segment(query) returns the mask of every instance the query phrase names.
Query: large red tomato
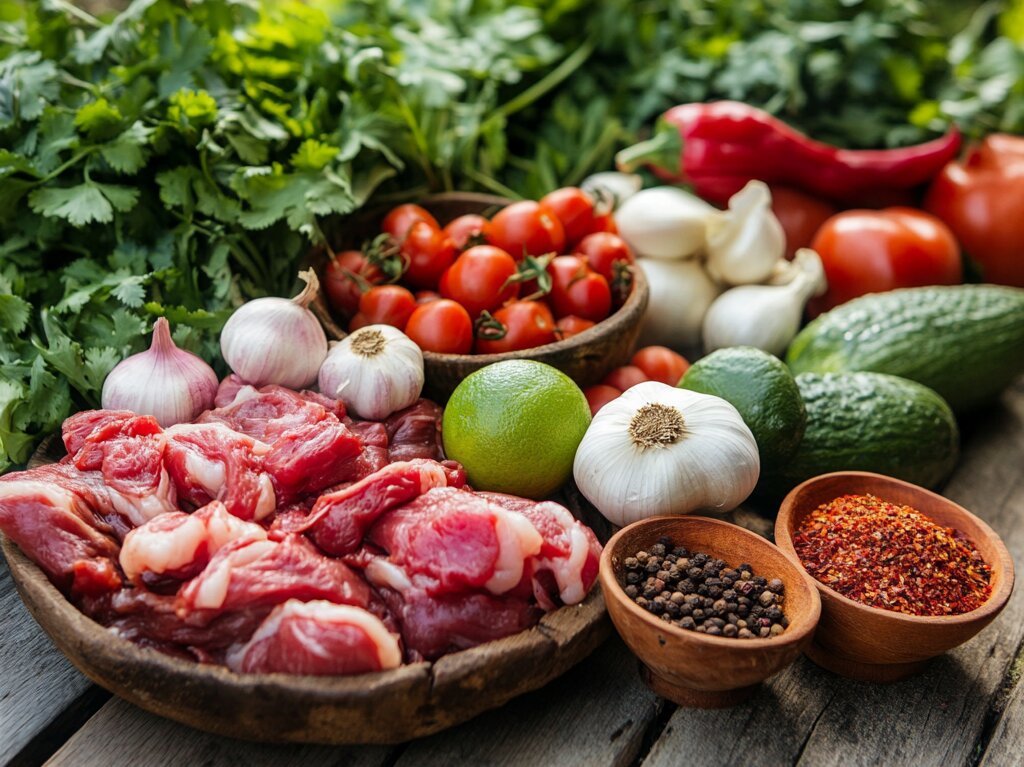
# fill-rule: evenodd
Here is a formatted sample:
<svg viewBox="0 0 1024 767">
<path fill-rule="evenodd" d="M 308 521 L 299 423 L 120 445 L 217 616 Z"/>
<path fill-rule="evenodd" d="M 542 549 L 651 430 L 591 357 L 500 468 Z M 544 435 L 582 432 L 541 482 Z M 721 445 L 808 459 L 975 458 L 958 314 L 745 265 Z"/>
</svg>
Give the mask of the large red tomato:
<svg viewBox="0 0 1024 767">
<path fill-rule="evenodd" d="M 771 187 L 772 210 L 782 226 L 786 237 L 786 255 L 791 258 L 798 249 L 811 246 L 817 232 L 823 223 L 837 212 L 834 205 L 808 193 L 788 187 Z"/>
<path fill-rule="evenodd" d="M 840 213 L 827 220 L 818 231 L 812 246 L 821 256 L 829 286 L 826 295 L 813 301 L 810 308 L 813 315 L 862 295 L 907 287 L 956 284 L 963 280 L 959 246 L 948 227 L 932 215 L 915 209 L 898 207 L 881 210 L 853 210 Z"/>
<path fill-rule="evenodd" d="M 925 207 L 948 225 L 960 242 L 968 255 L 980 265 L 985 281 L 1024 287 L 1024 138 L 1000 134 L 990 136 L 962 162 L 950 163 L 935 179 L 926 198 Z"/>
</svg>

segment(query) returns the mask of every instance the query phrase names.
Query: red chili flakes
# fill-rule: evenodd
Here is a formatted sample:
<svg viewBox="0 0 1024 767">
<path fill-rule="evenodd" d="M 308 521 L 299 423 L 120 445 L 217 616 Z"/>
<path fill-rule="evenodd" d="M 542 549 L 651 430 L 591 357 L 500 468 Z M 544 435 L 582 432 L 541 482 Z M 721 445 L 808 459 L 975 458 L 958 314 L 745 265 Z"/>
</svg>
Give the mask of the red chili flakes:
<svg viewBox="0 0 1024 767">
<path fill-rule="evenodd" d="M 971 541 L 958 531 L 942 527 L 913 508 L 890 503 L 870 495 L 845 495 L 821 506 L 804 519 L 794 539 L 796 552 L 808 572 L 816 579 L 844 596 L 869 606 L 919 616 L 957 615 L 974 610 L 987 600 L 991 592 L 991 570 Z"/>
</svg>

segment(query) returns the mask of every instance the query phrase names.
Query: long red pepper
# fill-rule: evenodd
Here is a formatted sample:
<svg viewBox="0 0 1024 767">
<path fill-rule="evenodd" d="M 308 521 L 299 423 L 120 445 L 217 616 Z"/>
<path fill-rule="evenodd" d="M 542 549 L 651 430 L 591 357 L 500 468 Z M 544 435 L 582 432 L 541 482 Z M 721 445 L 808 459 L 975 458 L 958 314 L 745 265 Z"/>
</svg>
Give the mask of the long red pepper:
<svg viewBox="0 0 1024 767">
<path fill-rule="evenodd" d="M 709 103 L 691 103 L 670 108 L 662 117 L 664 129 L 651 140 L 622 151 L 617 158 L 620 169 L 627 170 L 646 163 L 658 176 L 670 182 L 690 184 L 698 195 L 715 202 L 724 202 L 752 179 L 795 187 L 839 203 L 868 205 L 889 199 L 894 190 L 908 190 L 930 181 L 957 153 L 962 139 L 955 127 L 938 139 L 914 146 L 877 150 L 849 150 L 814 141 L 764 111 L 739 102 L 721 101 Z"/>
</svg>

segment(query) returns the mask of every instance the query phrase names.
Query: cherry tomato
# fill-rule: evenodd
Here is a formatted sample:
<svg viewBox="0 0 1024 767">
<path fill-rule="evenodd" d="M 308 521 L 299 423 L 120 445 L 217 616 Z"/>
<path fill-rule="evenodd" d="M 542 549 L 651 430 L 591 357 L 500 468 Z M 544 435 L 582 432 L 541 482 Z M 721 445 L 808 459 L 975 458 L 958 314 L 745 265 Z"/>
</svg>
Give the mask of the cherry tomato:
<svg viewBox="0 0 1024 767">
<path fill-rule="evenodd" d="M 553 252 L 561 254 L 566 242 L 564 229 L 558 218 L 534 201 L 523 200 L 510 205 L 499 211 L 488 224 L 484 235 L 490 244 L 502 249 L 519 260 L 525 255 L 538 256 Z"/>
<path fill-rule="evenodd" d="M 396 206 L 385 217 L 381 227 L 382 231 L 390 235 L 399 242 L 403 241 L 414 224 L 421 221 L 427 223 L 435 230 L 440 230 L 440 226 L 434 216 L 421 206 L 412 203 Z"/>
<path fill-rule="evenodd" d="M 534 348 L 555 341 L 555 323 L 550 310 L 544 303 L 536 301 L 514 301 L 493 312 L 493 319 L 504 327 L 504 336 L 500 338 L 491 338 L 481 335 L 486 328 L 481 328 L 478 324 L 477 335 L 474 349 L 477 353 L 490 354 Z"/>
<path fill-rule="evenodd" d="M 473 323 L 466 309 L 457 302 L 447 299 L 439 299 L 418 306 L 409 318 L 405 331 L 406 335 L 424 351 L 448 354 L 468 354 L 471 350 L 473 342 Z"/>
<path fill-rule="evenodd" d="M 463 252 L 441 279 L 440 286 L 441 294 L 462 304 L 474 319 L 483 311 L 493 311 L 509 300 L 518 296 L 519 283 L 507 281 L 518 272 L 516 262 L 505 250 L 489 245 L 474 246 Z"/>
<path fill-rule="evenodd" d="M 407 289 L 398 285 L 385 285 L 372 288 L 361 296 L 358 315 L 363 315 L 369 320 L 369 324 L 384 324 L 393 326 L 399 329 L 404 329 L 410 316 L 416 307 L 416 301 L 412 293 Z"/>
<path fill-rule="evenodd" d="M 950 228 L 972 260 L 979 264 L 985 281 L 1024 288 L 1024 151 L 1024 138 L 1005 134 L 992 134 L 987 137 L 961 161 L 948 164 L 933 181 L 925 201 L 926 209 L 944 221 Z"/>
<path fill-rule="evenodd" d="M 604 384 L 597 384 L 583 389 L 583 392 L 587 399 L 592 416 L 596 415 L 599 410 L 608 403 L 618 398 L 622 392 L 615 387 Z"/>
<path fill-rule="evenodd" d="M 541 208 L 549 212 L 559 220 L 563 227 L 566 242 L 573 243 L 577 242 L 592 231 L 595 215 L 595 202 L 589 194 L 576 187 L 563 187 L 543 196 L 539 202 Z"/>
<path fill-rule="evenodd" d="M 401 247 L 402 258 L 406 265 L 402 280 L 413 287 L 431 289 L 436 288 L 441 275 L 455 260 L 455 249 L 450 239 L 439 230 L 431 227 L 429 223 L 424 221 L 417 221 L 410 227 Z"/>
<path fill-rule="evenodd" d="M 614 264 L 620 263 L 629 265 L 635 263 L 634 255 L 626 242 L 618 235 L 605 232 L 599 232 L 588 235 L 576 245 L 574 252 L 584 256 L 590 268 L 602 276 L 610 283 L 616 278 Z"/>
<path fill-rule="evenodd" d="M 632 365 L 619 367 L 614 369 L 603 379 L 602 383 L 616 388 L 623 392 L 635 385 L 650 380 L 640 368 Z"/>
<path fill-rule="evenodd" d="M 631 360 L 632 365 L 642 370 L 649 380 L 661 382 L 671 386 L 677 386 L 691 364 L 685 358 L 674 351 L 662 346 L 649 346 L 638 350 L 633 356 Z"/>
<path fill-rule="evenodd" d="M 589 233 L 605 232 L 613 234 L 618 234 L 618 228 L 613 215 L 610 211 L 602 215 L 595 216 L 592 226 Z"/>
<path fill-rule="evenodd" d="M 488 223 L 487 219 L 480 215 L 474 214 L 465 214 L 454 219 L 445 226 L 443 231 L 451 240 L 457 250 L 461 251 L 471 246 L 484 243 L 484 231 Z"/>
<path fill-rule="evenodd" d="M 574 315 L 568 315 L 559 319 L 556 324 L 556 335 L 562 339 L 568 338 L 578 334 L 594 326 L 596 323 L 590 320 L 584 319 Z"/>
<path fill-rule="evenodd" d="M 555 316 L 560 318 L 571 314 L 596 322 L 603 320 L 609 315 L 611 304 L 611 293 L 607 280 L 589 268 L 583 258 L 576 256 L 559 256 L 552 260 L 548 270 L 552 277 L 552 289 L 549 297 Z"/>
<path fill-rule="evenodd" d="M 333 309 L 348 318 L 358 311 L 359 301 L 363 291 L 363 285 L 373 285 L 384 281 L 385 276 L 377 267 L 369 262 L 361 251 L 349 250 L 338 254 L 327 262 L 324 272 L 324 290 Z"/>
<path fill-rule="evenodd" d="M 441 295 L 437 292 L 430 290 L 419 290 L 414 295 L 417 304 L 424 304 L 441 299 Z"/>
<path fill-rule="evenodd" d="M 888 208 L 883 210 L 851 210 L 832 216 L 819 230 L 811 247 L 821 255 L 828 283 L 827 294 L 811 302 L 810 313 L 819 313 L 861 295 L 906 287 L 955 284 L 963 281 L 959 247 L 949 228 L 938 219 L 928 213 L 908 208 Z"/>
<path fill-rule="evenodd" d="M 790 259 L 799 248 L 810 247 L 818 230 L 825 221 L 837 212 L 832 204 L 799 190 L 788 187 L 781 186 L 771 188 L 772 200 L 772 210 L 782 226 L 786 236 L 786 256 Z"/>
</svg>

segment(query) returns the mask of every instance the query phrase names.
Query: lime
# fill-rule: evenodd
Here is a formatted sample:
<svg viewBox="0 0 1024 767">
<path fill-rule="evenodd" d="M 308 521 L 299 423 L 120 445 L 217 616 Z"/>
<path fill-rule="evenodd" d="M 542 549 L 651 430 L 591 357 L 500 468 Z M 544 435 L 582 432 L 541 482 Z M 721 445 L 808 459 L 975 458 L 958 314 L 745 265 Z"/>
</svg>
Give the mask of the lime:
<svg viewBox="0 0 1024 767">
<path fill-rule="evenodd" d="M 732 347 L 719 350 L 699 360 L 690 367 L 679 386 L 686 389 L 717 396 L 730 402 L 738 411 L 756 439 L 762 465 L 762 474 L 773 473 L 782 468 L 795 452 L 803 436 L 807 418 L 804 403 L 794 378 L 785 364 L 772 355 L 753 347 Z"/>
<path fill-rule="evenodd" d="M 443 442 L 446 456 L 464 465 L 470 483 L 475 489 L 513 494 L 535 499 L 545 498 L 564 484 L 571 475 L 576 450 L 592 419 L 586 398 L 578 386 L 565 374 L 546 364 L 528 360 L 510 360 L 489 365 L 467 376 L 454 391 L 444 411 L 442 428 Z"/>
</svg>

